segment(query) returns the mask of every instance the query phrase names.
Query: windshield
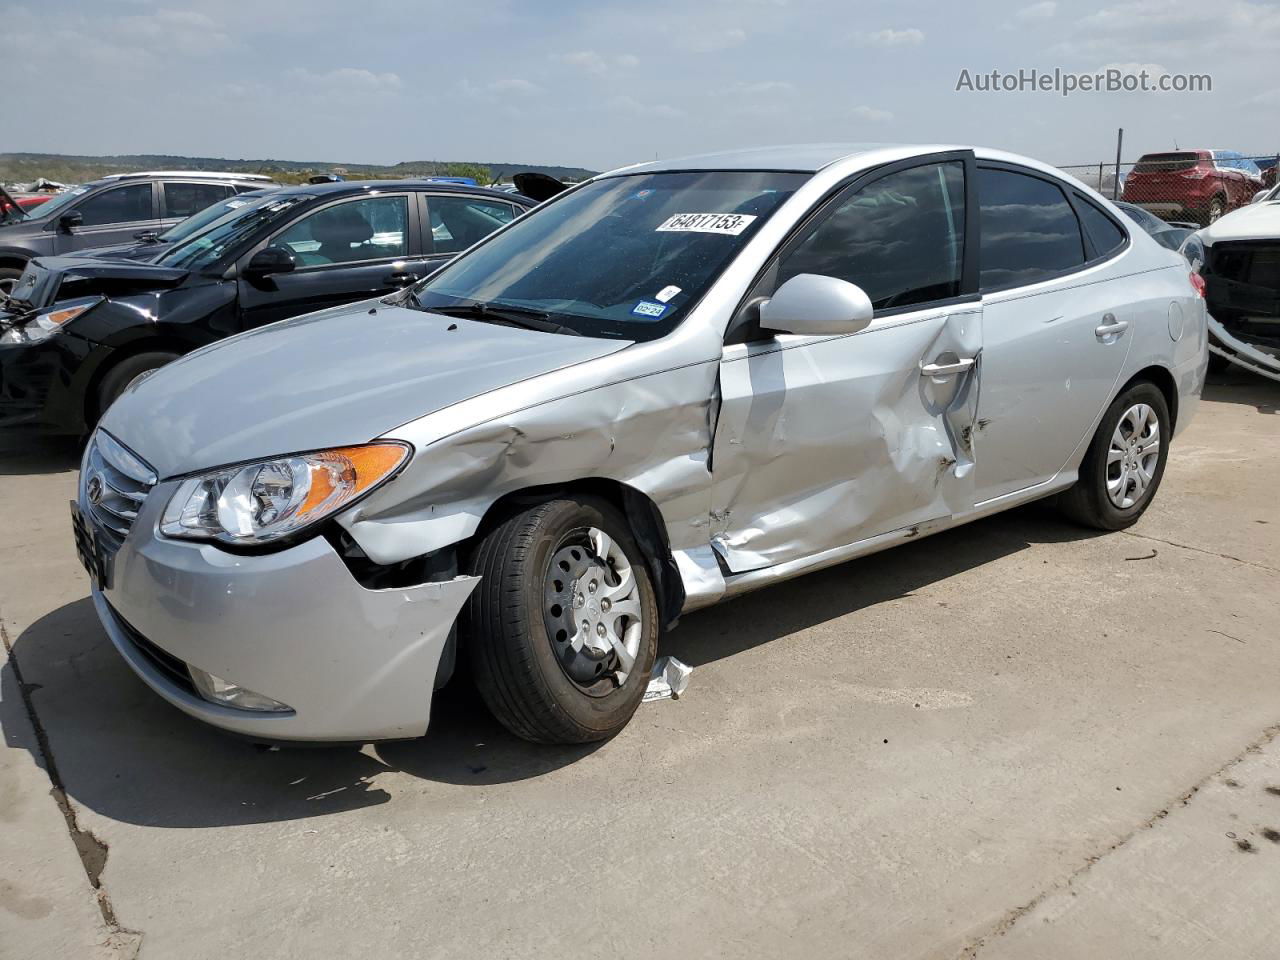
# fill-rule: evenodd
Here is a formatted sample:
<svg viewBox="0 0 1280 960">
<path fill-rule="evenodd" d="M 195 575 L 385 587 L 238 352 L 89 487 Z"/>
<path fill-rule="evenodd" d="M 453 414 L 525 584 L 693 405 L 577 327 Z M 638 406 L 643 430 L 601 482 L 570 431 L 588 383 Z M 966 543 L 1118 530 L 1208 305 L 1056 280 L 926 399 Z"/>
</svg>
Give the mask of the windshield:
<svg viewBox="0 0 1280 960">
<path fill-rule="evenodd" d="M 526 215 L 472 253 L 464 256 L 415 287 L 407 304 L 429 310 L 485 304 L 500 321 L 502 308 L 542 314 L 549 321 L 585 335 L 648 341 L 668 334 L 766 220 L 810 175 L 745 170 L 624 175 L 595 181 Z"/>
<path fill-rule="evenodd" d="M 195 235 L 206 227 L 230 213 L 261 201 L 266 198 L 251 194 L 245 195 L 214 204 L 179 222 L 160 235 L 158 239 L 166 243 L 177 243 Z"/>
<path fill-rule="evenodd" d="M 202 232 L 196 233 L 151 261 L 159 265 L 197 270 L 210 267 L 228 255 L 236 252 L 246 244 L 255 240 L 263 229 L 285 217 L 288 211 L 313 197 L 307 195 L 292 194 L 284 197 L 269 195 L 255 202 L 250 202 L 215 222 Z"/>
<path fill-rule="evenodd" d="M 50 199 L 27 212 L 28 219 L 43 219 L 60 211 L 69 204 L 89 191 L 90 186 L 78 186 L 55 195 Z"/>
</svg>

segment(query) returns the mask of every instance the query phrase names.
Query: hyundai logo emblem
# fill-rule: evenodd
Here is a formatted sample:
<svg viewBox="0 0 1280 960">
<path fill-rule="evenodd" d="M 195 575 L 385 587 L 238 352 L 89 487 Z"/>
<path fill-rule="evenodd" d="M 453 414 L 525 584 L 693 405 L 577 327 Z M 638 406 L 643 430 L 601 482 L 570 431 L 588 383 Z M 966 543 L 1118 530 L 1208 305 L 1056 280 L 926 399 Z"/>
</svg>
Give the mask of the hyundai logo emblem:
<svg viewBox="0 0 1280 960">
<path fill-rule="evenodd" d="M 86 488 L 86 495 L 89 502 L 95 506 L 100 503 L 103 495 L 103 489 L 104 485 L 101 476 L 97 474 L 93 474 L 89 479 Z"/>
</svg>

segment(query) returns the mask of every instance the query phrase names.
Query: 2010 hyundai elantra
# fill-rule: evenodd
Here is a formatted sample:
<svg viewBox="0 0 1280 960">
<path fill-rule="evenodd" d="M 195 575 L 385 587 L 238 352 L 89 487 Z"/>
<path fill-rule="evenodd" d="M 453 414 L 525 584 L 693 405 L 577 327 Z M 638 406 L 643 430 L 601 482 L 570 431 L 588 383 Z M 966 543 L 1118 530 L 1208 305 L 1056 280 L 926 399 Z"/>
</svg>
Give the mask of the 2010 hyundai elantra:
<svg viewBox="0 0 1280 960">
<path fill-rule="evenodd" d="M 1133 226 L 1098 194 L 1042 164 L 1004 153 L 958 147 L 808 147 L 751 150 L 624 168 L 581 184 L 510 224 L 407 291 L 274 324 L 196 351 L 133 385 L 107 412 L 86 451 L 72 520 L 100 619 L 120 653 L 149 686 L 180 709 L 220 727 L 269 740 L 362 740 L 422 735 L 434 695 L 463 655 L 491 711 L 519 736 L 568 743 L 609 737 L 627 723 L 645 691 L 660 634 L 685 611 L 1044 497 L 1056 496 L 1069 517 L 1106 530 L 1131 525 L 1153 501 L 1173 439 L 1195 412 L 1207 361 L 1205 302 L 1186 261 Z"/>
</svg>

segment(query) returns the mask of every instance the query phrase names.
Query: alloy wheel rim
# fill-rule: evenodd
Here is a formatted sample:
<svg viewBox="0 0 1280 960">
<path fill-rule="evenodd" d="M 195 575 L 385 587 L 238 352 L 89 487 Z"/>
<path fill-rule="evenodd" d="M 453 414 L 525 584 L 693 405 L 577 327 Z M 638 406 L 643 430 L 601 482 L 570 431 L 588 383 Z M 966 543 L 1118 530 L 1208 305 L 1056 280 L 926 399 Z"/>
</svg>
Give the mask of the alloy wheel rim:
<svg viewBox="0 0 1280 960">
<path fill-rule="evenodd" d="M 543 618 L 557 659 L 569 680 L 592 696 L 603 696 L 623 686 L 633 671 L 644 633 L 639 586 L 631 562 L 617 541 L 598 528 L 592 527 L 568 533 L 552 556 L 545 576 Z"/>
<path fill-rule="evenodd" d="M 1162 441 L 1159 419 L 1153 407 L 1147 404 L 1135 404 L 1122 415 L 1113 433 L 1108 450 L 1106 477 L 1106 489 L 1111 502 L 1120 509 L 1130 509 L 1141 500 L 1151 487 L 1158 467 Z"/>
</svg>

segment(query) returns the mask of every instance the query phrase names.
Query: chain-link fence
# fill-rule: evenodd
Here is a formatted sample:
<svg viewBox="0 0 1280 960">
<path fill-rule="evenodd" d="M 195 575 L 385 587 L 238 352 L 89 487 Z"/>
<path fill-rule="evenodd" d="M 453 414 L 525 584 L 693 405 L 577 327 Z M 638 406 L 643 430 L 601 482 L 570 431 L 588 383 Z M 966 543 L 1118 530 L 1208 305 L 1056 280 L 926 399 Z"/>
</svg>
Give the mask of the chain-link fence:
<svg viewBox="0 0 1280 960">
<path fill-rule="evenodd" d="M 1203 226 L 1230 211 L 1251 203 L 1259 192 L 1275 187 L 1280 154 L 1246 156 L 1230 151 L 1186 150 L 1146 154 L 1135 162 L 1121 163 L 1109 162 L 1063 165 L 1058 168 L 1110 198 L 1139 205 L 1167 221 Z"/>
</svg>

